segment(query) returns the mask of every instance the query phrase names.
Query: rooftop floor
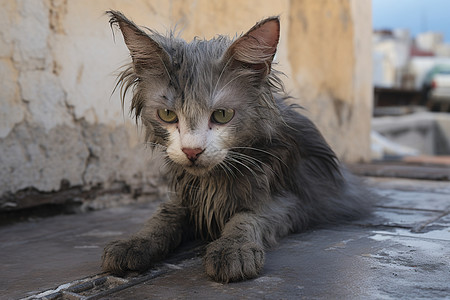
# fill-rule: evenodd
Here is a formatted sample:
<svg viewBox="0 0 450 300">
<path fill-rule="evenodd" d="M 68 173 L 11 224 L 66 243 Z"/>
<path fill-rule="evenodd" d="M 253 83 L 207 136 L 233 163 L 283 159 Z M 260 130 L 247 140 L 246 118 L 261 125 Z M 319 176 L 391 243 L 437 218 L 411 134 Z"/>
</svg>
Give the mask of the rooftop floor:
<svg viewBox="0 0 450 300">
<path fill-rule="evenodd" d="M 201 258 L 202 244 L 185 245 L 168 259 L 144 274 L 132 274 L 124 278 L 116 277 L 101 273 L 100 260 L 103 247 L 109 241 L 119 238 L 124 238 L 136 231 L 156 208 L 159 203 L 131 205 L 76 215 L 64 215 L 40 219 L 0 227 L 0 294 L 2 299 L 40 298 L 49 299 L 188 299 L 363 299 L 450 298 L 450 181 L 444 180 L 405 179 L 386 177 L 367 177 L 368 182 L 383 200 L 372 217 L 349 224 L 312 230 L 304 233 L 294 234 L 280 241 L 279 245 L 267 252 L 266 264 L 262 273 L 258 278 L 243 282 L 222 284 L 211 281 L 204 273 Z M 383 176 L 383 171 L 371 165 L 354 168 L 359 174 Z M 423 178 L 435 178 L 427 173 Z M 448 167 L 440 171 L 449 172 Z"/>
</svg>

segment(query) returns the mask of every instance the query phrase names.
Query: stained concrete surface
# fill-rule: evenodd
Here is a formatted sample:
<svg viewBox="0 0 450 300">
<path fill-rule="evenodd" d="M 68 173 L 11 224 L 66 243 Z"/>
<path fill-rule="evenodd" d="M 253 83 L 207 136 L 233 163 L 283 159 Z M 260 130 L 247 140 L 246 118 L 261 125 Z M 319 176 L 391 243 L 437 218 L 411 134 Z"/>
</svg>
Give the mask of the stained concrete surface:
<svg viewBox="0 0 450 300">
<path fill-rule="evenodd" d="M 127 236 L 138 229 L 142 223 L 155 209 L 157 204 L 145 205 L 139 204 L 76 215 L 60 216 L 0 227 L 0 291 L 1 299 L 41 298 L 50 299 L 297 299 L 450 299 L 450 183 L 446 181 L 414 180 L 387 178 L 368 178 L 368 182 L 379 195 L 382 200 L 372 217 L 349 224 L 312 230 L 304 233 L 294 234 L 282 240 L 278 246 L 268 251 L 263 272 L 258 278 L 240 283 L 223 284 L 212 282 L 204 273 L 201 259 L 202 245 L 188 245 L 145 274 L 132 274 L 124 279 L 100 273 L 100 259 L 102 248 L 108 241 Z"/>
</svg>

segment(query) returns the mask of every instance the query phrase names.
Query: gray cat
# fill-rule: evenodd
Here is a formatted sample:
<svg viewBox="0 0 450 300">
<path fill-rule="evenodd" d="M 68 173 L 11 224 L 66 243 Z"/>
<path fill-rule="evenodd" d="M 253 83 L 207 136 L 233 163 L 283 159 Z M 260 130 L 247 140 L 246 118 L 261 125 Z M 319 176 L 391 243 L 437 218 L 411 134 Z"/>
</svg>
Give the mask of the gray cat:
<svg viewBox="0 0 450 300">
<path fill-rule="evenodd" d="M 282 83 L 272 65 L 279 38 L 280 25 L 277 16 L 259 22 L 245 34 L 233 40 L 222 35 L 209 41 L 196 39 L 189 43 L 176 37 L 171 33 L 166 37 L 150 30 L 145 32 L 119 12 L 109 11 L 111 25 L 119 25 L 133 62 L 119 76 L 118 85 L 122 87 L 122 98 L 132 88 L 133 94 L 131 108 L 146 128 L 146 140 L 154 150 L 163 153 L 170 183 L 171 199 L 161 207 L 140 231 L 127 240 L 115 241 L 105 247 L 102 264 L 103 270 L 121 275 L 128 271 L 144 271 L 157 261 L 162 259 L 185 239 L 201 238 L 209 241 L 204 259 L 206 273 L 213 279 L 220 282 L 237 281 L 256 277 L 262 270 L 265 258 L 264 249 L 274 245 L 279 238 L 312 226 L 352 219 L 369 212 L 371 196 L 350 178 L 340 165 L 335 155 L 312 122 L 298 112 L 298 108 L 287 105 Z"/>
</svg>

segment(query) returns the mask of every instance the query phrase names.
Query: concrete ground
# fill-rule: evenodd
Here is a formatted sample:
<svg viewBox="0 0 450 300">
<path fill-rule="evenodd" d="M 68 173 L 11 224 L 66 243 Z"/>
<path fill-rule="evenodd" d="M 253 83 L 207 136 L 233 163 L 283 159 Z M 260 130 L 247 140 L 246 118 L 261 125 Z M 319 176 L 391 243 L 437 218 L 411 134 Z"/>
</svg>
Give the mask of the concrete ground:
<svg viewBox="0 0 450 300">
<path fill-rule="evenodd" d="M 277 247 L 268 251 L 263 272 L 258 278 L 240 283 L 222 284 L 211 281 L 204 273 L 201 258 L 202 244 L 185 245 L 169 258 L 144 274 L 132 274 L 125 278 L 116 277 L 101 273 L 100 260 L 102 249 L 107 242 L 119 238 L 124 238 L 136 231 L 156 208 L 157 204 L 138 204 L 75 215 L 65 215 L 29 221 L 0 227 L 0 299 L 238 299 L 450 299 L 450 180 L 403 179 L 380 177 L 367 177 L 368 183 L 383 199 L 372 217 L 349 224 L 312 230 L 304 233 L 294 234 L 282 240 Z M 359 173 L 380 175 L 380 169 L 376 172 L 358 166 Z M 443 168 L 444 173 L 450 169 Z"/>
</svg>

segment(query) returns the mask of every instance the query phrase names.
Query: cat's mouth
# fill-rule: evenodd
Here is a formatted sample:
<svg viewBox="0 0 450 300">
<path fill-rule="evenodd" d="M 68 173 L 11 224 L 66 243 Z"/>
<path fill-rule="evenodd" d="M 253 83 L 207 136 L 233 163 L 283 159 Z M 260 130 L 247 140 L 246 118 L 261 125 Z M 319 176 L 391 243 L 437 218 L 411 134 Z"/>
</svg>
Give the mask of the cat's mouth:
<svg viewBox="0 0 450 300">
<path fill-rule="evenodd" d="M 191 165 L 186 165 L 182 167 L 189 173 L 196 176 L 203 176 L 208 174 L 208 173 L 214 168 L 210 166 L 206 166 L 194 163 L 189 164 Z"/>
<path fill-rule="evenodd" d="M 168 155 L 171 160 L 174 163 L 186 171 L 186 172 L 195 176 L 207 176 L 214 169 L 223 162 L 224 157 L 227 153 L 224 151 L 216 151 L 212 153 L 215 155 L 211 155 L 211 151 L 203 151 L 194 158 L 192 153 L 186 150 L 181 154 L 179 150 L 178 152 L 172 151 L 168 151 Z"/>
</svg>

